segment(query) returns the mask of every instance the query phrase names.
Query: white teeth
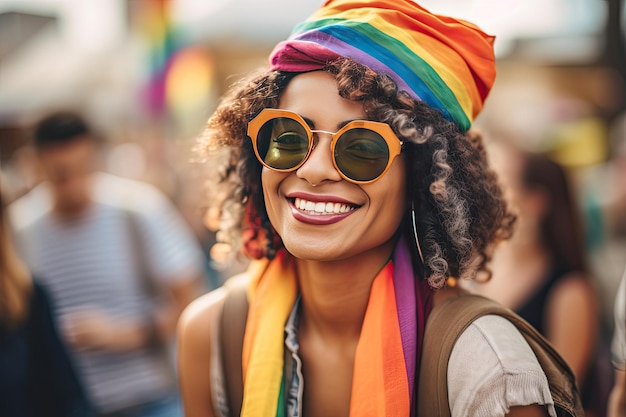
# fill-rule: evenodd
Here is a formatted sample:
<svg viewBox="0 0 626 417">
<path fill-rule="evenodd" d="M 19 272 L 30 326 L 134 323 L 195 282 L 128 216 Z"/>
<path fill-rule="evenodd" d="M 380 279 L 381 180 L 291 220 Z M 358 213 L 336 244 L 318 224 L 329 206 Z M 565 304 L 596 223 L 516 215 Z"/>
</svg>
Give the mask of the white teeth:
<svg viewBox="0 0 626 417">
<path fill-rule="evenodd" d="M 354 206 L 347 204 L 335 202 L 314 202 L 306 200 L 299 198 L 295 198 L 294 205 L 297 209 L 307 212 L 307 214 L 319 215 L 328 214 L 332 214 L 345 213 L 353 210 L 356 208 Z"/>
</svg>

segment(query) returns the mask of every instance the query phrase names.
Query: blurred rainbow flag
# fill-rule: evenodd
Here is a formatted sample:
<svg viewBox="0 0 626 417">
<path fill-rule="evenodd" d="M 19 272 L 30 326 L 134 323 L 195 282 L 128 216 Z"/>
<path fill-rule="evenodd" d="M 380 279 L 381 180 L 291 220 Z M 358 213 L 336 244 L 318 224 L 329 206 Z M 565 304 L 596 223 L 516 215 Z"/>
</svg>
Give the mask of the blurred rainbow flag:
<svg viewBox="0 0 626 417">
<path fill-rule="evenodd" d="M 172 15 L 172 0 L 142 0 L 138 3 L 137 18 L 137 26 L 140 32 L 140 37 L 144 40 L 145 50 L 144 84 L 142 90 L 143 104 L 150 115 L 157 118 L 166 118 L 171 116 L 177 119 L 184 118 L 186 114 L 198 112 L 198 106 L 205 107 L 213 87 L 214 69 L 212 56 L 207 50 L 190 42 L 183 30 L 175 25 Z"/>
</svg>

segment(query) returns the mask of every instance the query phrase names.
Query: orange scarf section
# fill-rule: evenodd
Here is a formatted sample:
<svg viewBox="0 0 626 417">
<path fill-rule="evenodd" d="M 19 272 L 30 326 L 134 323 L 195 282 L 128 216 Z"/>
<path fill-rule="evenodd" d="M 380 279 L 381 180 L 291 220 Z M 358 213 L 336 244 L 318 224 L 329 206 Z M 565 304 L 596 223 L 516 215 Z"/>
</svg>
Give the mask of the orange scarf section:
<svg viewBox="0 0 626 417">
<path fill-rule="evenodd" d="M 244 340 L 243 353 L 244 393 L 242 416 L 279 416 L 278 408 L 285 404 L 278 404 L 282 381 L 284 363 L 284 326 L 297 297 L 297 285 L 294 259 L 284 251 L 280 251 L 276 258 L 270 262 L 266 260 L 253 262 L 249 270 L 251 280 L 248 292 L 250 307 Z M 351 417 L 372 416 L 389 417 L 410 415 L 410 394 L 399 324 L 393 278 L 393 263 L 389 262 L 379 273 L 373 283 L 355 358 L 350 413 Z"/>
<path fill-rule="evenodd" d="M 395 292 L 393 281 L 393 265 L 390 261 L 374 280 L 356 352 L 354 368 L 350 413 L 350 417 L 365 416 L 399 416 L 406 417 L 410 415 L 410 395 L 397 313 Z"/>
</svg>

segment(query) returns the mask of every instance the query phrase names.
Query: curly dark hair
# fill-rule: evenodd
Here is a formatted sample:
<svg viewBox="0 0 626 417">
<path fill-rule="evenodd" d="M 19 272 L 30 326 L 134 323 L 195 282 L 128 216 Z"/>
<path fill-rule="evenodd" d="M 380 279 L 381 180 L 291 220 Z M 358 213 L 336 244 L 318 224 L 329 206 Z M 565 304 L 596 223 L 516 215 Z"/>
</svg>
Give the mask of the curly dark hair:
<svg viewBox="0 0 626 417">
<path fill-rule="evenodd" d="M 424 274 L 432 288 L 442 287 L 448 277 L 473 278 L 478 272 L 491 275 L 487 267 L 495 244 L 510 236 L 515 217 L 508 211 L 494 172 L 488 167 L 485 150 L 480 135 L 474 132 L 462 133 L 456 124 L 446 119 L 441 112 L 413 99 L 405 91 L 400 91 L 393 80 L 347 58 L 339 58 L 322 69 L 335 76 L 340 97 L 362 103 L 367 119 L 388 123 L 404 143 L 402 151 L 407 162 L 407 220 L 411 210 L 415 211 L 419 241 L 424 260 Z M 246 134 L 247 124 L 263 108 L 278 106 L 280 94 L 296 74 L 262 70 L 237 83 L 221 101 L 198 142 L 198 149 L 212 173 L 207 179 L 209 207 L 218 207 L 221 217 L 217 240 L 242 249 L 250 257 L 272 257 L 281 244 L 268 219 L 261 187 L 261 165 L 257 160 Z M 406 220 L 402 227 L 410 225 Z"/>
</svg>

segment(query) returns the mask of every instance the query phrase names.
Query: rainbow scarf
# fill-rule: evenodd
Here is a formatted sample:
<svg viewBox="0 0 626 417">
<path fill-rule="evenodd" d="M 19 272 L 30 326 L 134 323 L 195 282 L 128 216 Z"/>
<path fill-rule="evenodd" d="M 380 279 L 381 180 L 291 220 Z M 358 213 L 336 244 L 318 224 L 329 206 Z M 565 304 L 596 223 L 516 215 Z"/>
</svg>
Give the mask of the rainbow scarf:
<svg viewBox="0 0 626 417">
<path fill-rule="evenodd" d="M 407 246 L 402 238 L 396 248 L 393 258 L 378 274 L 372 284 L 369 301 L 356 351 L 350 409 L 350 416 L 411 416 L 416 366 L 419 362 L 425 322 L 431 306 L 431 292 L 425 280 L 416 285 Z M 283 416 L 285 409 L 283 382 L 284 352 L 284 327 L 297 296 L 297 287 L 294 258 L 282 249 L 272 261 L 264 260 L 254 261 L 249 270 L 252 279 L 248 288 L 250 307 L 244 340 L 243 353 L 244 393 L 242 416 Z"/>
<path fill-rule="evenodd" d="M 433 14 L 410 0 L 329 0 L 305 21 L 296 26 L 288 39 L 278 44 L 270 55 L 270 69 L 292 72 L 301 72 L 321 69 L 330 61 L 338 57 L 348 57 L 376 71 L 390 76 L 398 85 L 415 99 L 438 109 L 449 119 L 457 123 L 463 131 L 467 130 L 480 111 L 494 81 L 496 71 L 493 44 L 495 38 L 482 32 L 477 26 L 459 19 Z"/>
</svg>

